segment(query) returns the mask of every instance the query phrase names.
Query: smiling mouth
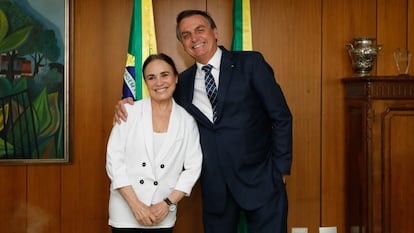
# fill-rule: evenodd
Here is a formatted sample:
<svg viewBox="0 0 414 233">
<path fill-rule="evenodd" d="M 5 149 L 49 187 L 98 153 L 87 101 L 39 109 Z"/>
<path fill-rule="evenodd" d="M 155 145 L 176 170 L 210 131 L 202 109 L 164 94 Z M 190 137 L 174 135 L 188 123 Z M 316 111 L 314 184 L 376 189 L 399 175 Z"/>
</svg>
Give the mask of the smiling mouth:
<svg viewBox="0 0 414 233">
<path fill-rule="evenodd" d="M 191 48 L 196 49 L 200 47 L 205 45 L 207 43 L 204 42 L 193 46 L 193 47 Z"/>
<path fill-rule="evenodd" d="M 168 87 L 165 87 L 156 89 L 155 88 L 155 92 L 164 92 L 167 88 Z"/>
</svg>

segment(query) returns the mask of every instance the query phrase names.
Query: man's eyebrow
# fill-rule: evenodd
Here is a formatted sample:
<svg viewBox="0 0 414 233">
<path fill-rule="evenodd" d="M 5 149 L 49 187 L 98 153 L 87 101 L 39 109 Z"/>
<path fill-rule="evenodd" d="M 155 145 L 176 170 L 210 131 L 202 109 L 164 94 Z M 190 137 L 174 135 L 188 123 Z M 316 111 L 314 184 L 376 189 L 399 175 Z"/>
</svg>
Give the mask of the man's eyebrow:
<svg viewBox="0 0 414 233">
<path fill-rule="evenodd" d="M 208 28 L 204 25 L 199 25 L 195 28 L 196 30 L 202 28 Z"/>
<path fill-rule="evenodd" d="M 194 31 L 197 30 L 204 28 L 207 28 L 207 26 L 203 25 L 199 25 L 195 27 Z M 182 31 L 181 34 L 190 33 L 190 31 L 186 30 L 187 31 Z"/>
</svg>

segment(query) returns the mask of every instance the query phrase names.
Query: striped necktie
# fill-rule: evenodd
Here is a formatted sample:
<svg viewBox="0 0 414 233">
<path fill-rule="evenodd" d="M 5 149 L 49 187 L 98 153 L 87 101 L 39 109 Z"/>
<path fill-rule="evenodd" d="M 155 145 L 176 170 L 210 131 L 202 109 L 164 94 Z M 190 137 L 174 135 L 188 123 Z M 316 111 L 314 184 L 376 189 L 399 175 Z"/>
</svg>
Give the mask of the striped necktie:
<svg viewBox="0 0 414 233">
<path fill-rule="evenodd" d="M 216 105 L 217 107 L 217 88 L 212 74 L 211 73 L 212 65 L 208 64 L 208 65 L 202 67 L 202 70 L 205 71 L 205 82 L 206 92 L 211 104 L 213 113 L 213 122 L 216 120 L 217 116 Z"/>
</svg>

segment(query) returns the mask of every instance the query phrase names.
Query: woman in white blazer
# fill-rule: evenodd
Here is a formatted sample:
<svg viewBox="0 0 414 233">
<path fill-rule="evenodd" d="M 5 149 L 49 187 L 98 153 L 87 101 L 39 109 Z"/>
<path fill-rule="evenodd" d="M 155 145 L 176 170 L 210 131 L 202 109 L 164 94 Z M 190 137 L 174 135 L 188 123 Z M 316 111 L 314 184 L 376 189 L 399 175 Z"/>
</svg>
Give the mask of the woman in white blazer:
<svg viewBox="0 0 414 233">
<path fill-rule="evenodd" d="M 136 233 L 147 232 L 158 232 L 171 233 L 176 220 L 177 204 L 184 196 L 189 196 L 193 187 L 200 175 L 202 159 L 198 128 L 194 119 L 181 107 L 172 98 L 178 79 L 178 72 L 172 59 L 165 54 L 149 55 L 143 65 L 143 73 L 150 97 L 138 101 L 133 105 L 127 105 L 128 119 L 125 123 L 114 125 L 108 140 L 106 163 L 107 174 L 111 181 L 109 207 L 109 223 L 113 233 L 126 232 Z"/>
</svg>

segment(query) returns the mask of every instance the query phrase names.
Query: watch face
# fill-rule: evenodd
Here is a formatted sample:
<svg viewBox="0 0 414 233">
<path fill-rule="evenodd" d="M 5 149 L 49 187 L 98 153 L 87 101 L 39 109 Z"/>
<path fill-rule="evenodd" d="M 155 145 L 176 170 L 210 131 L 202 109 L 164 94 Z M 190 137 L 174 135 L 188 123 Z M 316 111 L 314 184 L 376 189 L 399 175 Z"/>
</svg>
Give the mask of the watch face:
<svg viewBox="0 0 414 233">
<path fill-rule="evenodd" d="M 172 212 L 176 210 L 176 204 L 173 204 L 169 205 L 169 211 Z"/>
</svg>

